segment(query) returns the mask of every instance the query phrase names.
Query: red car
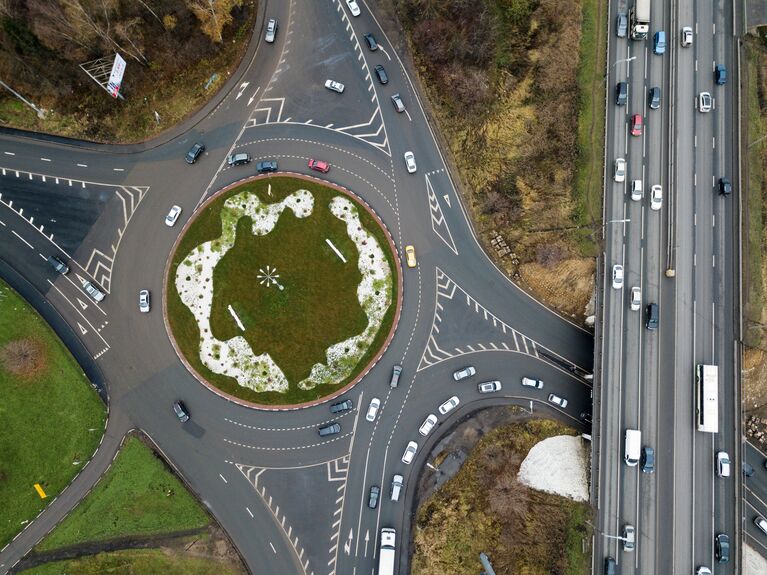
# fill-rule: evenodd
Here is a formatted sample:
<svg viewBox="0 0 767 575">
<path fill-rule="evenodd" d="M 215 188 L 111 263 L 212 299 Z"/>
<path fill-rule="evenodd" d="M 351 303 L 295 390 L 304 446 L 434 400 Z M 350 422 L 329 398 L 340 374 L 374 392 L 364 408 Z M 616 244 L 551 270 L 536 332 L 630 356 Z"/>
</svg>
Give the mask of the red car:
<svg viewBox="0 0 767 575">
<path fill-rule="evenodd" d="M 308 160 L 308 166 L 310 169 L 318 171 L 323 173 L 327 173 L 330 169 L 330 165 L 324 161 L 313 159 Z"/>
<path fill-rule="evenodd" d="M 641 114 L 636 114 L 632 116 L 631 125 L 631 132 L 632 136 L 641 136 L 642 134 L 643 122 Z"/>
</svg>

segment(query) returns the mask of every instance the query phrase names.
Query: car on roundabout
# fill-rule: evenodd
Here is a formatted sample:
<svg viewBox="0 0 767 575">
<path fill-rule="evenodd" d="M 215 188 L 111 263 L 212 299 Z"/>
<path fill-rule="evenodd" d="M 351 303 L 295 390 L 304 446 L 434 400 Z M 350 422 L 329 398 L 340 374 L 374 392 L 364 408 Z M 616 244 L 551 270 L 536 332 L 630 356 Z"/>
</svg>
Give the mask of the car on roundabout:
<svg viewBox="0 0 767 575">
<path fill-rule="evenodd" d="M 414 153 L 411 151 L 409 151 L 404 154 L 404 158 L 406 166 L 408 173 L 415 173 L 417 169 L 415 159 Z"/>
<path fill-rule="evenodd" d="M 568 402 L 567 399 L 561 397 L 551 393 L 548 397 L 548 401 L 553 404 L 558 406 L 563 409 L 567 406 Z"/>
<path fill-rule="evenodd" d="M 415 456 L 418 449 L 418 444 L 414 441 L 410 441 L 407 445 L 406 449 L 402 457 L 402 462 L 409 465 L 413 461 Z"/>
<path fill-rule="evenodd" d="M 430 413 L 423 422 L 419 428 L 419 434 L 425 437 L 430 433 L 437 423 L 438 419 L 436 415 Z"/>
<path fill-rule="evenodd" d="M 139 308 L 140 312 L 144 313 L 148 313 L 150 310 L 150 295 L 149 290 L 145 289 L 141 289 L 139 293 Z"/>
<path fill-rule="evenodd" d="M 460 401 L 457 396 L 453 396 L 447 400 L 440 405 L 438 409 L 441 415 L 445 415 L 454 409 L 459 405 Z"/>
<path fill-rule="evenodd" d="M 308 167 L 314 171 L 318 171 L 322 173 L 328 173 L 330 168 L 329 163 L 321 160 L 313 159 L 309 159 L 308 163 Z"/>
<path fill-rule="evenodd" d="M 173 205 L 165 219 L 165 224 L 169 227 L 173 227 L 178 219 L 182 211 L 181 207 L 177 205 Z"/>
<path fill-rule="evenodd" d="M 368 409 L 366 413 L 366 421 L 372 422 L 376 419 L 380 406 L 380 399 L 375 397 L 371 399 Z"/>
<path fill-rule="evenodd" d="M 344 92 L 345 87 L 342 83 L 329 79 L 325 82 L 324 86 L 328 89 L 332 91 L 336 92 L 340 94 Z"/>
<path fill-rule="evenodd" d="M 473 366 L 467 366 L 458 370 L 453 373 L 453 377 L 455 381 L 460 381 L 464 379 L 468 378 L 476 374 L 476 368 Z"/>
<path fill-rule="evenodd" d="M 521 380 L 521 384 L 526 387 L 530 387 L 538 389 L 542 389 L 544 384 L 542 380 L 533 378 L 523 377 Z"/>
<path fill-rule="evenodd" d="M 500 381 L 496 380 L 484 382 L 478 384 L 478 392 L 482 394 L 491 393 L 499 391 L 502 389 L 502 385 Z"/>
</svg>

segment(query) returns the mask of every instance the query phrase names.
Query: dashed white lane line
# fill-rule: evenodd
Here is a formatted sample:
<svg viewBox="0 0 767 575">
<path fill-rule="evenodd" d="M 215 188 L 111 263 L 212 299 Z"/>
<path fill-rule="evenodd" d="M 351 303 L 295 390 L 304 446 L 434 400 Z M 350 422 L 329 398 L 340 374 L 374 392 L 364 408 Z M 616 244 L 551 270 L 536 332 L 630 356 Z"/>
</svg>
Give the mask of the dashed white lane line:
<svg viewBox="0 0 767 575">
<path fill-rule="evenodd" d="M 225 477 L 221 474 L 219 472 L 219 476 L 224 482 L 225 483 L 229 484 L 228 483 L 228 482 Z"/>
<path fill-rule="evenodd" d="M 87 168 L 88 167 L 87 164 L 77 163 L 76 165 L 79 167 L 83 167 Z"/>
<path fill-rule="evenodd" d="M 245 508 L 248 513 L 251 517 L 252 518 L 254 518 L 254 516 L 250 509 L 247 507 Z"/>
<path fill-rule="evenodd" d="M 304 445 L 287 447 L 266 447 L 253 445 L 249 445 L 237 442 L 224 438 L 223 441 L 230 444 L 240 447 L 250 449 L 268 451 L 292 451 L 306 449 L 310 449 L 335 442 L 344 439 L 353 435 L 353 432 L 349 432 L 327 441 Z"/>
<path fill-rule="evenodd" d="M 275 554 L 277 554 L 276 550 L 272 543 L 271 542 L 270 540 L 269 544 L 272 550 Z"/>
<path fill-rule="evenodd" d="M 224 418 L 225 421 L 234 425 L 255 431 L 281 432 L 286 431 L 297 431 L 316 428 L 316 427 L 320 427 L 348 416 L 354 413 L 357 410 L 351 410 L 340 414 L 334 418 L 314 424 L 302 426 L 278 428 L 276 427 L 259 427 L 235 421 L 228 418 Z"/>
<path fill-rule="evenodd" d="M 49 162 L 53 161 L 51 159 L 43 157 L 40 158 L 41 161 Z"/>
</svg>

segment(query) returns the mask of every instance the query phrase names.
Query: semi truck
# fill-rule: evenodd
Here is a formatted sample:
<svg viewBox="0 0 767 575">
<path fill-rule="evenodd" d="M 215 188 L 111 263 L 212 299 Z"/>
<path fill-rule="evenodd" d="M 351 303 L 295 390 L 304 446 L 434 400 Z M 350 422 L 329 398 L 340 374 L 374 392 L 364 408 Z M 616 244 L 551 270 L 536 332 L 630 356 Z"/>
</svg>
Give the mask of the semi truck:
<svg viewBox="0 0 767 575">
<path fill-rule="evenodd" d="M 642 40 L 646 38 L 649 32 L 650 12 L 650 0 L 635 0 L 632 8 L 630 12 L 630 16 L 631 38 L 635 40 Z"/>
<path fill-rule="evenodd" d="M 392 528 L 381 528 L 381 542 L 379 554 L 379 559 L 377 575 L 394 575 L 395 559 L 396 530 Z"/>
</svg>

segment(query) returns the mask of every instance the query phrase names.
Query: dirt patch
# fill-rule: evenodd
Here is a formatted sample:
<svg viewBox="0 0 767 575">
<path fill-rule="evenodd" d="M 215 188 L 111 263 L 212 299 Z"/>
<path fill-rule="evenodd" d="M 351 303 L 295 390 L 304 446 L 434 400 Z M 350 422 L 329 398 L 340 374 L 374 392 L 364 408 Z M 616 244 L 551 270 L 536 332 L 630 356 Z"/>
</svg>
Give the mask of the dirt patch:
<svg viewBox="0 0 767 575">
<path fill-rule="evenodd" d="M 592 299 L 594 288 L 595 260 L 591 258 L 577 258 L 562 261 L 550 266 L 535 262 L 522 265 L 520 269 L 521 282 L 525 285 L 541 300 L 548 305 L 580 321 L 585 316 L 591 315 L 593 311 L 589 305 Z"/>
<path fill-rule="evenodd" d="M 47 350 L 45 345 L 40 341 L 33 338 L 25 338 L 9 342 L 0 349 L 0 362 L 5 370 L 13 375 L 27 380 L 39 375 L 45 371 L 48 365 L 47 358 Z"/>
<path fill-rule="evenodd" d="M 753 348 L 745 348 L 744 356 L 743 375 L 743 405 L 747 414 L 759 417 L 767 417 L 767 362 L 765 362 L 765 351 Z"/>
<path fill-rule="evenodd" d="M 211 525 L 202 529 L 185 531 L 161 536 L 117 538 L 105 541 L 84 543 L 41 553 L 32 552 L 11 571 L 15 573 L 46 563 L 71 559 L 84 556 L 126 549 L 159 549 L 168 555 L 185 555 L 209 559 L 217 562 L 241 573 L 248 573 L 246 567 L 225 531 L 217 525 Z"/>
</svg>

